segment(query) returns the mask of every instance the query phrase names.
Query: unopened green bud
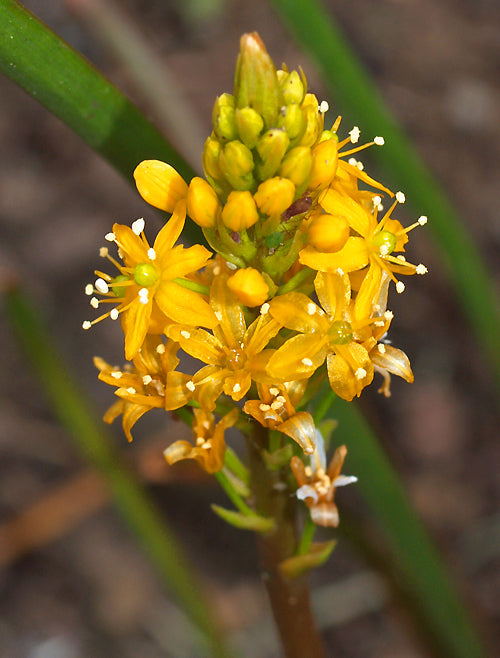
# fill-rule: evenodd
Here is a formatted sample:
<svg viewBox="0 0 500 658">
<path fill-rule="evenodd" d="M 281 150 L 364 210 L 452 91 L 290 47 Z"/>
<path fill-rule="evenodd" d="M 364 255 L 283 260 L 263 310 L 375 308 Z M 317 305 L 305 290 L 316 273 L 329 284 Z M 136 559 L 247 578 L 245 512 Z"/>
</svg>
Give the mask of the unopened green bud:
<svg viewBox="0 0 500 658">
<path fill-rule="evenodd" d="M 291 141 L 302 136 L 306 126 L 306 122 L 301 108 L 299 105 L 294 103 L 282 107 L 277 123 L 278 127 L 283 128 L 289 136 Z"/>
<path fill-rule="evenodd" d="M 235 107 L 234 98 L 231 94 L 224 93 L 215 100 L 212 115 L 213 129 L 218 138 L 223 141 L 230 141 L 236 139 L 238 135 L 235 113 Z"/>
<path fill-rule="evenodd" d="M 236 121 L 240 139 L 250 150 L 255 147 L 259 139 L 259 137 L 264 127 L 264 122 L 261 116 L 251 107 L 247 107 L 236 110 Z"/>
<path fill-rule="evenodd" d="M 261 160 L 257 166 L 257 173 L 259 180 L 263 181 L 273 176 L 277 171 L 287 150 L 290 140 L 286 132 L 280 129 L 273 129 L 266 132 L 259 141 L 256 148 Z"/>
<path fill-rule="evenodd" d="M 297 188 L 301 188 L 308 180 L 310 176 L 313 164 L 313 158 L 310 149 L 304 146 L 300 146 L 292 149 L 287 153 L 283 161 L 279 170 L 279 175 L 292 181 Z"/>
<path fill-rule="evenodd" d="M 244 34 L 240 41 L 240 51 L 236 67 L 234 93 L 237 108 L 251 107 L 264 118 L 264 127 L 268 128 L 274 125 L 277 117 L 280 104 L 280 94 L 275 67 L 263 43 L 258 34 L 256 32 L 249 34 Z"/>
<path fill-rule="evenodd" d="M 252 172 L 254 168 L 254 162 L 252 152 L 243 143 L 238 140 L 234 140 L 227 143 L 219 155 L 219 165 L 224 177 L 235 190 L 248 190 L 253 187 L 255 182 Z"/>
<path fill-rule="evenodd" d="M 305 95 L 305 87 L 298 72 L 294 70 L 284 77 L 280 82 L 280 86 L 283 96 L 284 101 L 286 105 L 294 103 L 297 104 L 301 104 Z"/>
</svg>

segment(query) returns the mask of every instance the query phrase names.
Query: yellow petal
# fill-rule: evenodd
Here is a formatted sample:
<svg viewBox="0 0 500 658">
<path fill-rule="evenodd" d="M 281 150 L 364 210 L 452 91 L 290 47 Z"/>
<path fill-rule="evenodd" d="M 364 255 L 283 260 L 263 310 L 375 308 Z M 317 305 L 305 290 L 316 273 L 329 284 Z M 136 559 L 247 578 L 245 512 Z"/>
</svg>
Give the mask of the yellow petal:
<svg viewBox="0 0 500 658">
<path fill-rule="evenodd" d="M 212 309 L 200 294 L 186 288 L 172 281 L 164 281 L 158 288 L 155 294 L 155 300 L 162 311 L 170 318 L 176 322 L 188 324 L 194 326 L 201 326 L 211 328 L 217 325 L 218 321 Z"/>
<path fill-rule="evenodd" d="M 170 249 L 172 249 L 175 243 L 178 239 L 184 227 L 186 214 L 186 206 L 185 201 L 182 201 L 177 204 L 171 217 L 158 233 L 153 246 L 158 261 L 161 262 Z"/>
<path fill-rule="evenodd" d="M 219 321 L 220 325 L 216 333 L 222 333 L 221 341 L 231 348 L 239 348 L 244 336 L 246 328 L 246 324 L 242 310 L 238 302 L 229 289 L 225 277 L 222 276 L 214 278 L 210 292 L 210 299 L 212 308 Z"/>
<path fill-rule="evenodd" d="M 345 272 L 351 272 L 361 269 L 367 265 L 369 261 L 368 250 L 364 239 L 359 237 L 350 237 L 342 249 L 333 253 L 319 252 L 315 249 L 311 247 L 306 247 L 299 252 L 299 262 L 315 270 L 326 272 L 334 272 L 339 269 Z"/>
<path fill-rule="evenodd" d="M 326 340 L 316 333 L 294 336 L 283 344 L 270 359 L 267 370 L 271 377 L 275 377 L 283 381 L 292 381 L 306 377 L 310 377 L 314 372 L 323 362 L 327 353 Z"/>
<path fill-rule="evenodd" d="M 305 454 L 313 454 L 315 446 L 315 426 L 312 416 L 306 412 L 298 412 L 280 425 L 276 427 L 277 430 L 284 433 L 299 444 Z"/>
<path fill-rule="evenodd" d="M 177 171 L 168 164 L 157 160 L 147 160 L 140 163 L 136 168 L 134 172 L 134 176 L 137 188 L 139 192 L 145 201 L 158 208 L 167 212 L 172 212 L 177 202 L 186 197 L 188 187 L 186 183 Z"/>
<path fill-rule="evenodd" d="M 203 245 L 195 245 L 186 249 L 183 245 L 179 245 L 169 250 L 167 254 L 161 262 L 161 281 L 168 281 L 177 278 L 186 276 L 194 272 L 205 266 L 211 255 L 211 253 Z"/>
<path fill-rule="evenodd" d="M 124 313 L 125 335 L 125 359 L 132 360 L 142 345 L 147 334 L 152 308 L 152 299 L 150 298 L 147 304 L 143 304 L 137 297 L 130 305 Z"/>
<path fill-rule="evenodd" d="M 271 300 L 269 312 L 281 325 L 296 331 L 306 333 L 319 332 L 327 329 L 327 323 L 323 311 L 308 297 L 302 293 L 291 292 L 276 297 Z"/>
<path fill-rule="evenodd" d="M 316 292 L 319 300 L 323 308 L 331 319 L 344 319 L 345 315 L 344 310 L 349 307 L 351 292 L 349 279 L 346 274 L 340 275 L 336 273 L 330 273 L 318 272 L 314 283 Z"/>
<path fill-rule="evenodd" d="M 121 250 L 124 263 L 128 266 L 133 266 L 139 263 L 145 262 L 149 262 L 149 258 L 147 254 L 147 248 L 141 238 L 134 233 L 130 227 L 115 223 L 113 226 L 113 232 L 115 236 L 116 243 Z"/>
</svg>

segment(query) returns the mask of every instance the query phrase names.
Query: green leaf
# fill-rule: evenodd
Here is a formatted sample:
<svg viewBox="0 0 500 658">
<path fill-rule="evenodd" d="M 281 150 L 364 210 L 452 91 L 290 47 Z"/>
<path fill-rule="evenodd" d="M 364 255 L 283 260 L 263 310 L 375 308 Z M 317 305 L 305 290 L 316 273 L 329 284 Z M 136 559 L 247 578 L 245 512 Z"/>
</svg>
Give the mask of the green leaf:
<svg viewBox="0 0 500 658">
<path fill-rule="evenodd" d="M 132 174 L 138 163 L 145 159 L 158 159 L 169 163 L 188 181 L 195 174 L 163 136 L 126 97 L 85 59 L 27 10 L 14 0 L 0 0 L 0 68 L 4 73 L 65 123 L 133 184 Z M 185 233 L 191 242 L 199 242 L 204 240 L 200 229 L 192 222 L 188 222 Z"/>
<path fill-rule="evenodd" d="M 331 541 L 312 544 L 309 550 L 306 554 L 295 555 L 282 561 L 279 566 L 280 571 L 282 575 L 288 578 L 296 578 L 306 573 L 312 569 L 320 566 L 326 562 L 336 545 L 336 539 Z"/>
<path fill-rule="evenodd" d="M 326 413 L 339 421 L 339 435 L 348 447 L 347 470 L 358 477 L 357 487 L 384 534 L 391 561 L 398 577 L 399 584 L 413 603 L 415 609 L 424 620 L 428 630 L 445 651 L 451 656 L 466 658 L 479 658 L 484 656 L 481 643 L 458 597 L 449 575 L 438 553 L 412 508 L 399 477 L 381 447 L 377 438 L 355 404 L 346 402 L 332 395 L 333 402 Z M 325 405 L 321 406 L 325 413 Z"/>
<path fill-rule="evenodd" d="M 429 217 L 428 227 L 441 251 L 449 279 L 453 284 L 464 314 L 474 329 L 500 385 L 500 312 L 491 274 L 487 271 L 473 240 L 443 192 L 387 109 L 379 92 L 320 0 L 270 0 L 272 4 L 295 37 L 318 66 L 341 114 L 346 114 L 370 136 L 382 135 L 385 139 L 385 147 L 371 150 L 387 172 L 404 192 L 418 212 Z"/>
<path fill-rule="evenodd" d="M 4 296 L 6 316 L 30 363 L 56 416 L 64 427 L 85 459 L 102 474 L 112 493 L 114 500 L 126 523 L 142 544 L 167 589 L 173 592 L 189 617 L 205 635 L 206 648 L 210 655 L 223 657 L 228 655 L 218 634 L 210 612 L 201 594 L 202 590 L 174 535 L 157 511 L 149 497 L 113 447 L 112 437 L 108 434 L 83 395 L 46 329 L 39 313 L 19 289 L 9 289 Z"/>
<path fill-rule="evenodd" d="M 216 514 L 229 524 L 240 529 L 248 530 L 265 533 L 272 531 L 275 527 L 275 523 L 273 519 L 260 516 L 254 513 L 249 515 L 227 509 L 212 503 L 211 508 Z"/>
</svg>

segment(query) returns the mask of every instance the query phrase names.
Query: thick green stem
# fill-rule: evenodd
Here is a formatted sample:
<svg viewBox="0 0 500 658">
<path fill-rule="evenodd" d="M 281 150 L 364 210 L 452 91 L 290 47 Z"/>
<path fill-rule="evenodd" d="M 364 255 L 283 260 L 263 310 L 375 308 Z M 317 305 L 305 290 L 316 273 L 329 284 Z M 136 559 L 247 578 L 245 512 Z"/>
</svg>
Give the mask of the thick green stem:
<svg viewBox="0 0 500 658">
<path fill-rule="evenodd" d="M 267 448 L 268 440 L 267 431 L 263 428 L 256 428 L 256 434 L 248 440 L 252 485 L 257 513 L 266 517 L 273 517 L 277 526 L 273 532 L 259 535 L 258 548 L 263 580 L 267 589 L 274 617 L 280 636 L 286 658 L 325 658 L 326 654 L 311 610 L 308 580 L 304 577 L 289 580 L 280 573 L 280 562 L 296 553 L 298 543 L 296 530 L 297 504 L 296 498 L 291 496 L 282 471 L 268 471 L 262 457 L 262 451 Z"/>
</svg>

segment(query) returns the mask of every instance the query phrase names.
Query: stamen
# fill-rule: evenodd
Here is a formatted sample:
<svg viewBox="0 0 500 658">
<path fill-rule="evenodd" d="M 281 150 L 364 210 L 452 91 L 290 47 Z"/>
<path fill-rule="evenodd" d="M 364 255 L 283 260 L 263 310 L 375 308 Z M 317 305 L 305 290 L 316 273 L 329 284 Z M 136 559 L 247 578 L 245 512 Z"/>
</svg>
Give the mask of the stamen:
<svg viewBox="0 0 500 658">
<path fill-rule="evenodd" d="M 110 232 L 105 235 L 105 240 L 107 241 L 114 242 L 116 238 L 115 234 L 112 232 Z"/>
<path fill-rule="evenodd" d="M 147 288 L 141 288 L 138 293 L 138 295 L 140 303 L 144 304 L 144 305 L 148 304 L 149 300 L 148 296 L 149 292 Z"/>
<path fill-rule="evenodd" d="M 405 197 L 404 193 L 400 191 L 398 191 L 395 196 L 396 196 L 396 200 L 401 204 L 405 203 L 406 198 Z"/>
<path fill-rule="evenodd" d="M 193 381 L 191 380 L 190 380 L 186 383 L 186 387 L 189 391 L 194 392 L 195 390 L 195 385 Z"/>
<path fill-rule="evenodd" d="M 161 343 L 157 346 L 156 351 L 159 354 L 164 354 L 166 350 L 165 345 L 162 343 Z"/>
<path fill-rule="evenodd" d="M 307 305 L 307 313 L 312 316 L 313 315 L 315 314 L 317 306 L 312 302 L 309 302 Z"/>
<path fill-rule="evenodd" d="M 149 375 L 144 375 L 142 378 L 143 384 L 146 385 L 150 384 L 152 381 L 152 377 Z"/>
<path fill-rule="evenodd" d="M 268 313 L 270 306 L 270 304 L 266 302 L 261 306 L 260 313 L 262 315 L 264 315 Z"/>
<path fill-rule="evenodd" d="M 94 289 L 93 285 L 89 283 L 90 284 L 86 284 L 84 291 L 85 291 L 85 295 L 89 296 L 93 294 L 94 290 Z"/>
<path fill-rule="evenodd" d="M 197 437 L 196 440 L 196 445 L 201 447 L 203 446 L 205 442 L 205 438 L 203 437 Z"/>
<path fill-rule="evenodd" d="M 270 410 L 271 408 L 271 406 L 263 403 L 259 405 L 259 410 L 263 411 L 261 412 L 266 412 Z"/>
<path fill-rule="evenodd" d="M 112 309 L 109 314 L 111 319 L 112 320 L 114 321 L 118 319 L 119 315 L 119 311 L 116 307 Z"/>
<path fill-rule="evenodd" d="M 357 143 L 359 139 L 360 135 L 360 131 L 358 127 L 354 126 L 352 130 L 347 134 L 349 134 L 351 143 Z"/>
<path fill-rule="evenodd" d="M 120 379 L 122 377 L 123 373 L 120 371 L 112 371 L 111 374 L 112 377 L 116 379 Z"/>
<path fill-rule="evenodd" d="M 285 404 L 286 402 L 286 400 L 284 396 L 280 395 L 276 398 L 276 402 L 279 402 L 281 404 Z"/>
<path fill-rule="evenodd" d="M 392 320 L 394 317 L 394 315 L 392 311 L 388 310 L 384 312 L 384 317 L 386 321 L 392 321 Z"/>
<path fill-rule="evenodd" d="M 319 108 L 319 112 L 323 114 L 327 112 L 329 109 L 329 105 L 327 101 L 324 100 L 320 103 Z"/>
<path fill-rule="evenodd" d="M 274 396 L 278 396 L 279 394 L 279 389 L 274 387 L 270 389 L 269 390 L 270 394 Z"/>
<path fill-rule="evenodd" d="M 107 294 L 109 291 L 109 287 L 107 283 L 102 278 L 98 278 L 95 282 L 94 286 L 97 291 L 102 294 Z"/>
<path fill-rule="evenodd" d="M 130 387 L 126 389 L 126 392 L 130 394 L 131 395 L 135 395 L 137 392 L 135 388 L 134 387 Z"/>
<path fill-rule="evenodd" d="M 307 358 L 303 358 L 301 361 L 301 362 L 304 366 L 309 367 L 313 366 L 313 363 L 311 359 Z"/>
<path fill-rule="evenodd" d="M 416 221 L 422 226 L 423 226 L 427 223 L 428 219 L 427 216 L 420 216 L 418 220 Z"/>
<path fill-rule="evenodd" d="M 405 285 L 403 282 L 399 281 L 396 284 L 396 290 L 399 294 L 403 293 L 405 289 Z"/>
<path fill-rule="evenodd" d="M 139 236 L 143 231 L 145 226 L 145 222 L 143 218 L 139 218 L 132 223 L 132 231 L 133 231 L 135 235 Z"/>
<path fill-rule="evenodd" d="M 150 248 L 147 252 L 148 258 L 151 260 L 155 260 L 156 258 L 156 253 L 154 249 L 152 248 Z"/>
<path fill-rule="evenodd" d="M 101 247 L 99 250 L 99 256 L 104 258 L 108 256 L 109 251 L 107 247 Z"/>
<path fill-rule="evenodd" d="M 87 330 L 91 328 L 92 324 L 90 321 L 84 321 L 82 324 L 82 328 L 85 330 Z"/>
<path fill-rule="evenodd" d="M 92 297 L 89 302 L 91 306 L 95 309 L 97 309 L 99 305 L 99 301 L 96 297 Z"/>
<path fill-rule="evenodd" d="M 183 330 L 180 333 L 181 336 L 186 339 L 189 339 L 191 336 L 190 332 Z"/>
<path fill-rule="evenodd" d="M 384 145 L 385 143 L 385 141 L 383 137 L 381 136 L 376 136 L 373 141 L 375 145 L 380 146 Z"/>
<path fill-rule="evenodd" d="M 425 265 L 421 264 L 418 264 L 416 268 L 416 273 L 420 275 L 423 275 L 427 273 L 428 271 L 427 267 Z"/>
<path fill-rule="evenodd" d="M 381 354 L 385 354 L 386 352 L 386 348 L 384 344 L 378 344 L 378 350 Z"/>
<path fill-rule="evenodd" d="M 358 368 L 355 373 L 355 375 L 356 379 L 361 380 L 366 377 L 367 373 L 367 371 L 363 368 Z"/>
<path fill-rule="evenodd" d="M 233 393 L 237 393 L 241 391 L 241 387 L 239 383 L 236 383 L 233 387 L 232 391 Z"/>
<path fill-rule="evenodd" d="M 282 406 L 283 405 L 276 400 L 271 404 L 271 409 L 275 411 L 276 411 L 282 407 Z"/>
</svg>

